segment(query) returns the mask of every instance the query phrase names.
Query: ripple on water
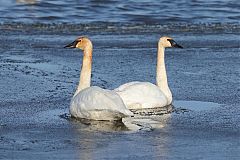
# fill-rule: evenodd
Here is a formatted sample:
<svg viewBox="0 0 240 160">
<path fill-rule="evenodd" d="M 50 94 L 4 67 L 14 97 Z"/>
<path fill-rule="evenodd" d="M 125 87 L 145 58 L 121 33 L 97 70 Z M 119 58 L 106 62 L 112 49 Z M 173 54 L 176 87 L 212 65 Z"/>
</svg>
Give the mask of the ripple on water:
<svg viewBox="0 0 240 160">
<path fill-rule="evenodd" d="M 204 0 L 200 3 L 197 1 L 192 1 L 187 3 L 183 0 L 175 1 L 161 1 L 160 4 L 158 0 L 144 1 L 139 2 L 131 1 L 123 1 L 119 0 L 109 1 L 87 1 L 79 1 L 71 0 L 65 1 L 57 0 L 46 2 L 42 0 L 19 0 L 15 1 L 0 1 L 0 12 L 2 15 L 0 18 L 1 22 L 6 22 L 10 21 L 31 23 L 35 22 L 52 23 L 59 23 L 63 22 L 74 23 L 98 22 L 100 21 L 128 23 L 129 22 L 159 23 L 184 22 L 192 23 L 197 22 L 203 22 L 207 23 L 214 22 L 239 22 L 237 18 L 239 15 L 239 4 L 237 0 L 233 1 L 220 0 L 210 1 Z M 61 8 L 61 12 L 59 12 L 59 8 Z"/>
</svg>

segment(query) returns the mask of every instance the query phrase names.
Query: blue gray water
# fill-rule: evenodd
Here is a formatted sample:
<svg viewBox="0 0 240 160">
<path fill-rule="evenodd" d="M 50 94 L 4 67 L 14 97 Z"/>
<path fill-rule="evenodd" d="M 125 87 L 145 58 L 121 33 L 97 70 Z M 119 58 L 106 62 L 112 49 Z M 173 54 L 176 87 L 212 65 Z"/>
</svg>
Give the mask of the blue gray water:
<svg viewBox="0 0 240 160">
<path fill-rule="evenodd" d="M 83 24 L 93 22 L 99 22 L 144 23 L 164 24 L 169 23 L 239 23 L 240 15 L 240 0 L 180 0 L 176 1 L 158 0 L 140 0 L 136 1 L 132 0 L 128 1 L 116 0 L 62 0 L 7 0 L 0 0 L 0 21 L 3 22 L 45 23 L 62 23 Z"/>
<path fill-rule="evenodd" d="M 193 159 L 240 160 L 240 62 L 240 31 L 239 17 L 240 0 L 189 0 L 169 1 L 145 0 L 131 1 L 109 0 L 48 0 L 0 0 L 0 159 L 120 159 L 156 159 L 179 160 Z M 79 79 L 79 72 L 82 55 L 79 50 L 71 50 L 62 48 L 79 35 L 87 35 L 92 40 L 94 45 L 92 79 L 92 84 L 105 88 L 113 89 L 124 83 L 137 80 L 155 82 L 155 77 L 157 42 L 162 35 L 172 36 L 185 49 L 166 49 L 166 64 L 169 85 L 172 90 L 175 108 L 175 112 L 171 114 L 140 117 L 124 120 L 127 125 L 105 122 L 83 122 L 72 120 L 63 115 L 68 114 L 69 103 L 74 92 Z"/>
</svg>

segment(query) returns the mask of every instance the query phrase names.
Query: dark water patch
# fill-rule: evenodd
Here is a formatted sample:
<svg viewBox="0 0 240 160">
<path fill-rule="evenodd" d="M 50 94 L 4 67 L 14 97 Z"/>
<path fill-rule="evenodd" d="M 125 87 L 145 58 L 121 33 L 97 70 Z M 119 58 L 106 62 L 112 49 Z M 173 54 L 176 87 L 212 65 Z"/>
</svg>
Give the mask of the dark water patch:
<svg viewBox="0 0 240 160">
<path fill-rule="evenodd" d="M 59 115 L 59 117 L 64 119 L 69 120 L 71 119 L 71 115 L 69 113 L 66 113 Z"/>
<path fill-rule="evenodd" d="M 79 33 L 86 34 L 95 33 L 102 34 L 107 33 L 130 34 L 159 33 L 163 33 L 168 34 L 173 32 L 176 33 L 190 33 L 188 32 L 197 33 L 211 33 L 209 34 L 218 33 L 240 33 L 240 25 L 236 23 L 197 23 L 193 24 L 181 23 L 172 23 L 161 25 L 163 24 L 152 24 L 130 23 L 125 24 L 119 23 L 103 23 L 73 24 L 67 23 L 55 24 L 51 24 L 37 23 L 33 24 L 19 23 L 0 23 L 0 29 L 4 31 L 10 31 L 21 32 L 28 35 L 29 32 L 38 32 L 36 33 L 42 32 L 55 34 L 56 33 L 67 34 L 72 33 L 70 34 Z"/>
</svg>

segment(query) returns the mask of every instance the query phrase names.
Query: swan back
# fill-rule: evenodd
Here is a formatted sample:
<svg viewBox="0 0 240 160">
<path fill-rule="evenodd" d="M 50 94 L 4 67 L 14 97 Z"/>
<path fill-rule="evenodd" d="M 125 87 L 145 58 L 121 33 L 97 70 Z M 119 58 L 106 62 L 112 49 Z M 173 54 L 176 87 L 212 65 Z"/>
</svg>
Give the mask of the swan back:
<svg viewBox="0 0 240 160">
<path fill-rule="evenodd" d="M 133 113 L 127 109 L 119 95 L 114 91 L 103 89 L 99 87 L 94 86 L 85 89 L 81 91 L 75 96 L 73 98 L 71 102 L 70 108 L 70 112 L 73 117 L 77 117 L 82 118 L 97 120 L 119 120 L 125 117 L 133 115 Z"/>
<path fill-rule="evenodd" d="M 126 84 L 125 84 L 115 89 L 116 91 L 124 101 L 125 105 L 130 109 L 153 108 L 166 106 L 168 102 L 167 98 L 161 90 L 155 85 L 149 82 L 131 82 Z"/>
</svg>

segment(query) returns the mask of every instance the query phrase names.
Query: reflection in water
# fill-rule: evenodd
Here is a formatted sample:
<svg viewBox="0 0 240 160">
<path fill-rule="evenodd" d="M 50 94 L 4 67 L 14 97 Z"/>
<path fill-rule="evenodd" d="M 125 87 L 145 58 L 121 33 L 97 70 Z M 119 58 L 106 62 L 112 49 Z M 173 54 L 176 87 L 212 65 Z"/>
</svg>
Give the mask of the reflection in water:
<svg viewBox="0 0 240 160">
<path fill-rule="evenodd" d="M 88 120 L 81 120 L 71 119 L 73 125 L 76 132 L 78 147 L 78 153 L 79 159 L 103 159 L 112 157 L 113 158 L 127 159 L 132 158 L 129 156 L 142 157 L 140 156 L 159 157 L 166 157 L 168 153 L 168 148 L 169 140 L 168 135 L 164 134 L 165 132 L 165 128 L 171 116 L 170 114 L 159 116 L 141 116 L 131 117 L 123 119 L 123 122 L 92 121 Z M 151 134 L 157 134 L 160 136 L 153 138 Z M 149 152 L 142 146 L 146 146 L 146 145 L 150 146 L 146 149 L 150 151 Z M 153 132 L 156 128 L 161 129 Z"/>
<path fill-rule="evenodd" d="M 39 16 L 38 9 L 37 10 L 37 5 L 39 1 L 37 0 L 16 0 L 16 3 L 19 4 L 27 4 L 25 5 L 21 5 L 22 7 L 24 6 L 25 10 L 24 8 L 24 12 L 25 16 L 18 19 L 27 19 L 27 17 L 31 17 L 31 20 L 29 22 L 31 21 L 32 23 L 35 19 L 35 18 Z"/>
<path fill-rule="evenodd" d="M 78 146 L 78 153 L 79 159 L 83 160 L 98 159 L 97 152 L 103 148 L 108 147 L 109 143 L 112 143 L 112 135 L 119 133 L 116 131 L 129 131 L 129 129 L 125 126 L 123 122 L 119 121 L 114 122 L 106 121 L 96 121 L 84 119 L 75 119 L 71 118 L 71 120 L 75 126 L 77 139 Z"/>
<path fill-rule="evenodd" d="M 24 3 L 29 4 L 33 4 L 37 3 L 37 0 L 16 0 L 17 3 Z"/>
<path fill-rule="evenodd" d="M 163 114 L 165 115 L 162 115 L 158 116 L 160 115 L 148 116 L 136 116 L 133 120 L 132 118 L 132 123 L 137 124 L 142 126 L 143 127 L 139 130 L 145 130 L 152 129 L 150 130 L 159 129 L 166 127 L 171 117 L 171 114 Z"/>
<path fill-rule="evenodd" d="M 167 124 L 171 116 L 171 114 L 166 114 L 162 115 L 154 115 L 150 116 L 134 115 L 134 117 L 130 117 L 122 119 L 122 121 L 99 121 L 84 119 L 82 119 L 68 118 L 72 120 L 79 130 L 92 131 L 114 132 L 119 131 L 137 132 L 138 131 L 151 131 L 155 129 L 164 128 Z"/>
<path fill-rule="evenodd" d="M 112 121 L 114 122 L 108 121 L 97 121 L 85 119 L 74 119 L 72 118 L 76 125 L 78 124 L 81 126 L 84 125 L 84 130 L 93 131 L 103 131 L 107 132 L 122 131 L 129 131 L 128 127 L 121 121 Z M 79 124 L 80 122 L 82 124 Z M 79 129 L 81 129 L 80 127 Z"/>
</svg>

